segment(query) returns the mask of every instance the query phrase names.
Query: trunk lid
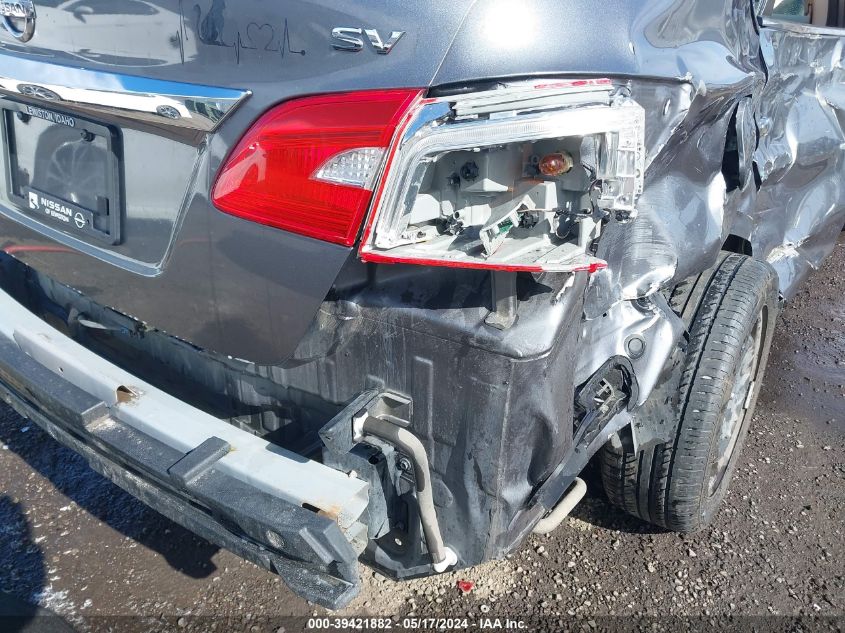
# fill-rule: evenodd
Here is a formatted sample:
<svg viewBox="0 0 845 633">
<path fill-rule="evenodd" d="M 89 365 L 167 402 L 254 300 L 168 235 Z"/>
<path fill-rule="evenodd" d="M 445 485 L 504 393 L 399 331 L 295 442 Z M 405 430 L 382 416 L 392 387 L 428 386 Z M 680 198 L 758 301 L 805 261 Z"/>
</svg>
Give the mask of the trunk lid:
<svg viewBox="0 0 845 633">
<path fill-rule="evenodd" d="M 340 91 L 430 85 L 471 4 L 469 0 L 405 3 L 400 0 L 352 1 L 304 0 L 273 4 L 255 0 L 37 0 L 28 14 L 4 10 L 9 28 L 0 30 L 0 99 L 4 128 L 0 190 L 0 248 L 55 280 L 78 289 L 93 300 L 202 347 L 260 363 L 277 363 L 290 356 L 352 250 L 262 226 L 218 212 L 209 201 L 209 193 L 222 161 L 255 119 L 275 104 L 297 96 Z M 386 56 L 364 35 L 360 52 L 341 51 L 332 46 L 332 29 L 376 29 L 385 43 L 394 31 L 407 31 Z"/>
</svg>

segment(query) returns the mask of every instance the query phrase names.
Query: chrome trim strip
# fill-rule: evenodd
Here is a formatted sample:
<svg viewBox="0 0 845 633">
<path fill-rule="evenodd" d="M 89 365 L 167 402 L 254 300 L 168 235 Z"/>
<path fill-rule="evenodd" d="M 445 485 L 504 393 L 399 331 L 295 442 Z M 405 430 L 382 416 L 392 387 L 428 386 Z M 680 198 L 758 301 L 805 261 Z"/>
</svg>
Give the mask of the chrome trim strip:
<svg viewBox="0 0 845 633">
<path fill-rule="evenodd" d="M 804 35 L 813 36 L 828 36 L 843 37 L 845 34 L 845 29 L 837 27 L 818 26 L 811 24 L 776 18 L 769 16 L 761 18 L 761 25 L 766 28 L 791 32 Z"/>
<path fill-rule="evenodd" d="M 230 113 L 252 93 L 246 90 L 231 89 L 152 79 L 65 66 L 27 59 L 0 53 L 0 93 L 25 96 L 49 107 L 63 104 L 89 111 L 93 114 L 112 114 L 131 118 L 150 124 L 209 132 L 213 132 Z"/>
</svg>

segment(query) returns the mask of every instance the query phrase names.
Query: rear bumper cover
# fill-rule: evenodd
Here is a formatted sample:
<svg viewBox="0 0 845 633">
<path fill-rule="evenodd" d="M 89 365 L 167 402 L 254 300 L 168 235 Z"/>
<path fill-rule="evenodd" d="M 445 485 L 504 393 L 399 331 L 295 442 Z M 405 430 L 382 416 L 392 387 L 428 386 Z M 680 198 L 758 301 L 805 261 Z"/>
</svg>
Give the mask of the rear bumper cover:
<svg viewBox="0 0 845 633">
<path fill-rule="evenodd" d="M 214 543 L 282 576 L 291 589 L 306 599 L 333 609 L 344 606 L 358 593 L 359 585 L 357 558 L 366 529 L 358 520 L 367 506 L 367 483 L 287 452 L 189 406 L 132 377 L 62 335 L 0 291 L 0 394 L 11 406 L 34 421 L 58 441 L 86 457 L 93 469 L 164 515 Z"/>
<path fill-rule="evenodd" d="M 0 300 L 0 330 L 36 361 L 109 405 L 110 415 L 186 454 L 214 436 L 236 447 L 214 466 L 298 505 L 314 506 L 334 518 L 361 561 L 396 579 L 433 574 L 412 491 L 399 481 L 391 451 L 366 441 L 340 453 L 327 446 L 322 431 L 338 419 L 354 417 L 356 399 L 369 392 L 398 394 L 410 403 L 401 416 L 409 432 L 423 443 L 431 473 L 431 489 L 442 539 L 456 555 L 459 569 L 509 554 L 564 491 L 539 497 L 541 489 L 558 488 L 555 473 L 573 457 L 574 383 L 586 275 L 577 275 L 571 288 L 561 276 L 516 277 L 520 303 L 517 323 L 505 331 L 488 326 L 491 291 L 489 273 L 414 267 L 379 267 L 371 280 L 345 279 L 336 298 L 327 301 L 294 358 L 284 366 L 262 367 L 227 361 L 121 315 L 11 259 L 0 273 L 0 287 L 20 304 Z M 68 336 L 30 332 L 43 319 L 67 328 Z M 256 467 L 272 451 L 290 457 L 279 466 Z M 126 404 L 117 401 L 114 391 L 122 386 L 142 394 Z M 19 329 L 11 328 L 3 311 L 7 304 L 16 306 Z M 280 447 L 312 456 L 322 449 L 321 463 L 311 462 Z M 80 316 L 107 329 L 101 332 L 82 325 Z M 218 395 L 240 404 L 230 410 L 220 405 Z M 242 433 L 237 428 L 247 428 L 272 442 Z M 274 468 L 285 468 L 287 475 L 270 472 Z M 164 394 L 138 379 L 157 385 Z"/>
</svg>

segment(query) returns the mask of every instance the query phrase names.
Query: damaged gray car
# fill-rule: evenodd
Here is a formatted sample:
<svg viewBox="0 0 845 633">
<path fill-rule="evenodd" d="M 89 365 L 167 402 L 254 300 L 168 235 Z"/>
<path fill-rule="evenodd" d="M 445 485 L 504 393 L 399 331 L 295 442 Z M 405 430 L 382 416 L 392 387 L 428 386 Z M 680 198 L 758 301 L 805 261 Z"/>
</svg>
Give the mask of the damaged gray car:
<svg viewBox="0 0 845 633">
<path fill-rule="evenodd" d="M 359 561 L 397 580 L 468 567 L 512 553 L 530 533 L 555 529 L 586 492 L 579 475 L 592 458 L 599 459 L 607 496 L 621 510 L 673 531 L 694 531 L 713 519 L 729 485 L 759 393 L 779 308 L 831 251 L 845 220 L 845 29 L 843 1 L 617 0 L 598 13 L 593 3 L 565 1 L 363 0 L 264 2 L 257 0 L 2 0 L 0 40 L 0 391 L 9 404 L 87 459 L 94 469 L 174 521 L 282 576 L 295 593 L 333 609 L 347 604 L 359 591 Z"/>
</svg>

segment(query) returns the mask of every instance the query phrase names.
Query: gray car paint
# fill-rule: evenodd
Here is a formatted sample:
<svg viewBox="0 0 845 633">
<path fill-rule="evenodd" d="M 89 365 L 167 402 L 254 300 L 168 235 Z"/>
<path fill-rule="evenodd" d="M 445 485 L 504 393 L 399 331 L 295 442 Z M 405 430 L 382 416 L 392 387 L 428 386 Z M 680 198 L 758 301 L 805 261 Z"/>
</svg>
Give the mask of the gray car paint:
<svg viewBox="0 0 845 633">
<path fill-rule="evenodd" d="M 44 230 L 25 229 L 17 220 L 0 219 L 0 244 L 32 266 L 100 302 L 197 345 L 256 362 L 275 363 L 290 356 L 352 250 L 238 220 L 217 211 L 207 200 L 214 176 L 227 153 L 254 120 L 274 104 L 302 94 L 399 86 L 429 86 L 459 25 L 464 3 L 441 0 L 423 5 L 389 0 L 367 3 L 309 1 L 277 3 L 223 0 L 188 2 L 110 0 L 103 5 L 47 0 L 39 2 L 37 36 L 23 46 L 0 28 L 1 55 L 13 55 L 141 77 L 251 90 L 252 95 L 213 136 L 175 140 L 154 129 L 136 132 L 134 121 L 105 115 L 101 120 L 128 128 L 125 146 L 126 187 L 139 189 L 128 203 L 126 224 L 142 221 L 144 210 L 133 210 L 154 194 L 159 220 L 147 225 L 143 235 L 128 235 L 114 256 L 95 245 L 80 244 Z M 329 35 L 333 26 L 349 25 L 388 30 L 413 23 L 424 27 L 410 30 L 388 57 L 368 50 L 357 56 L 332 49 Z M 151 49 L 143 27 L 155 19 L 170 32 L 169 47 L 159 55 Z M 55 48 L 53 42 L 68 45 L 65 29 L 73 29 L 72 48 Z M 91 7 L 104 14 L 98 23 L 84 13 Z M 153 164 L 168 169 L 167 177 L 154 178 Z M 57 241 L 68 247 L 56 253 Z M 12 207 L 0 197 L 0 208 Z M 178 54 L 181 40 L 185 58 Z"/>
<path fill-rule="evenodd" d="M 767 21 L 761 37 L 763 55 L 772 72 L 759 105 L 758 120 L 762 122 L 756 161 L 765 184 L 743 223 L 751 241 L 775 268 L 779 275 L 784 296 L 791 300 L 808 274 L 819 267 L 834 246 L 843 222 L 843 205 L 845 201 L 845 183 L 842 176 L 845 165 L 843 123 L 845 119 L 845 77 L 841 64 L 845 32 L 838 29 L 821 29 L 781 22 Z"/>
<path fill-rule="evenodd" d="M 180 3 L 111 1 L 98 29 L 77 29 L 73 47 L 51 48 L 50 31 L 93 21 L 73 3 L 42 2 L 44 21 L 31 44 L 22 46 L 3 36 L 3 55 L 25 55 L 112 72 L 247 90 L 252 94 L 211 137 L 172 138 L 161 129 L 135 129 L 133 120 L 113 120 L 148 138 L 127 148 L 127 180 L 138 176 L 157 155 L 156 144 L 178 143 L 184 155 L 172 165 L 185 182 L 162 187 L 162 221 L 144 246 L 128 237 L 121 254 L 147 265 L 142 271 L 121 260 L 110 262 L 90 244 L 73 249 L 10 218 L 0 221 L 2 248 L 54 279 L 79 289 L 90 298 L 204 348 L 272 366 L 243 365 L 219 358 L 200 363 L 196 350 L 169 340 L 150 352 L 239 402 L 264 405 L 256 416 L 271 417 L 276 393 L 255 388 L 256 379 L 289 387 L 305 410 L 310 397 L 342 406 L 367 389 L 387 389 L 410 395 L 415 407 L 408 426 L 425 441 L 432 466 L 435 502 L 446 542 L 458 549 L 463 566 L 511 552 L 608 436 L 600 433 L 579 447 L 572 426 L 574 389 L 611 356 L 624 354 L 629 335 L 642 335 L 647 351 L 633 363 L 641 389 L 637 403 L 651 404 L 669 388 L 658 374 L 679 348 L 685 328 L 660 293 L 709 268 L 730 236 L 745 239 L 753 255 L 775 266 L 785 298 L 830 251 L 845 220 L 842 186 L 842 31 L 755 21 L 751 0 L 610 1 L 601 7 L 568 1 L 504 2 L 291 2 L 280 5 L 247 0 Z M 520 319 L 505 333 L 485 327 L 490 281 L 481 273 L 362 265 L 351 250 L 256 225 L 216 212 L 207 196 L 220 162 L 254 119 L 274 103 L 303 94 L 381 87 L 432 87 L 444 95 L 519 76 L 609 76 L 628 87 L 647 112 L 645 189 L 634 222 L 610 222 L 597 248 L 609 267 L 566 290 L 562 277 L 544 276 L 519 304 Z M 328 35 L 336 25 L 408 31 L 389 55 L 334 51 Z M 150 18 L 149 9 L 172 36 L 170 47 L 152 56 L 130 31 Z M 723 169 L 726 141 L 733 133 L 742 147 L 738 184 L 730 187 Z M 601 431 L 612 433 L 633 420 L 643 429 L 653 409 L 645 408 L 616 418 Z M 399 576 L 422 573 L 423 567 L 402 568 L 385 555 L 367 560 Z"/>
<path fill-rule="evenodd" d="M 579 2 L 536 1 L 529 10 L 509 2 L 320 2 L 313 0 L 272 5 L 251 0 L 201 0 L 174 4 L 157 0 L 109 0 L 106 10 L 91 3 L 40 1 L 38 33 L 25 46 L 1 33 L 3 53 L 152 78 L 246 89 L 254 93 L 215 135 L 180 144 L 157 133 L 126 131 L 127 225 L 141 222 L 144 191 L 153 191 L 156 220 L 111 253 L 77 243 L 60 253 L 49 250 L 58 237 L 2 219 L 0 234 L 19 258 L 100 302 L 203 347 L 260 363 L 276 363 L 290 356 L 351 250 L 251 224 L 216 212 L 207 199 L 219 163 L 252 121 L 273 104 L 301 94 L 382 87 L 443 85 L 527 75 L 605 75 L 634 78 L 632 91 L 651 114 L 647 125 L 650 186 L 643 197 L 637 226 L 612 226 L 603 244 L 614 245 L 610 268 L 592 280 L 587 312 L 598 315 L 620 300 L 642 296 L 707 266 L 728 234 L 735 231 L 760 238 L 761 256 L 784 246 L 779 263 L 785 295 L 819 256 L 801 259 L 788 245 L 817 243 L 818 222 L 811 219 L 787 228 L 788 208 L 767 213 L 767 229 L 754 231 L 756 192 L 734 197 L 722 209 L 714 174 L 729 117 L 739 98 L 752 94 L 759 108 L 773 107 L 778 101 L 761 97 L 765 76 L 749 2 L 740 0 L 613 2 L 602 8 L 601 38 L 584 26 L 595 23 L 595 8 Z M 337 25 L 408 31 L 388 57 L 367 49 L 356 55 L 332 49 L 328 35 Z M 762 149 L 794 166 L 781 142 L 792 101 L 757 117 L 771 118 L 774 135 L 764 139 Z M 151 20 L 169 35 L 170 48 L 157 53 L 139 35 Z M 688 137 L 706 129 L 699 151 L 688 152 L 683 163 L 671 159 Z M 837 223 L 838 195 L 832 191 L 825 215 L 831 225 Z M 791 33 L 791 47 L 803 46 L 810 36 Z M 154 166 L 167 164 L 167 177 L 155 177 Z M 818 255 L 830 249 L 831 239 L 821 239 Z M 825 132 L 842 135 L 834 118 Z M 747 209 L 747 222 L 730 207 Z M 839 157 L 825 158 L 833 170 Z"/>
</svg>

